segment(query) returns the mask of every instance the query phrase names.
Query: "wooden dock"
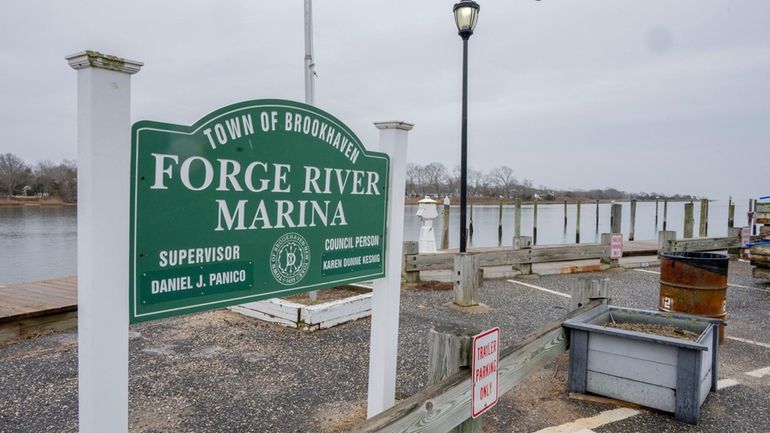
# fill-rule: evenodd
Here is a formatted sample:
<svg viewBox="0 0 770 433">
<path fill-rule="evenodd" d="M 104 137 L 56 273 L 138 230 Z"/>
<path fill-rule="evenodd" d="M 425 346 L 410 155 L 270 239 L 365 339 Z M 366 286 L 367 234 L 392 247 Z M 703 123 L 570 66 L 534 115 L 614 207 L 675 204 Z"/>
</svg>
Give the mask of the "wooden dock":
<svg viewBox="0 0 770 433">
<path fill-rule="evenodd" d="M 51 330 L 60 330 L 72 328 L 77 326 L 77 276 L 72 276 L 0 286 L 0 343 L 10 340 L 34 335 Z"/>
</svg>

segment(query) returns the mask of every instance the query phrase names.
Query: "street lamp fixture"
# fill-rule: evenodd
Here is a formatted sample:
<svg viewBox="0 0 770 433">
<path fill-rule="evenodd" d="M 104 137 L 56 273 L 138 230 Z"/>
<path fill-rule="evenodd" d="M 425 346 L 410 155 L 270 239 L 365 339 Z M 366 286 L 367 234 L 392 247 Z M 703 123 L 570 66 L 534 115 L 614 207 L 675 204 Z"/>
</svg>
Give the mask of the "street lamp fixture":
<svg viewBox="0 0 770 433">
<path fill-rule="evenodd" d="M 462 115 L 461 138 L 461 177 L 460 208 L 460 252 L 465 254 L 467 243 L 466 213 L 467 209 L 467 96 L 468 40 L 473 33 L 477 22 L 480 7 L 476 2 L 469 0 L 464 0 L 454 5 L 453 11 L 458 32 L 463 41 L 463 67 L 462 90 Z"/>
<path fill-rule="evenodd" d="M 467 39 L 472 34 L 477 22 L 478 15 L 480 7 L 476 2 L 469 0 L 464 0 L 454 5 L 453 9 L 455 20 L 459 34 L 463 39 Z"/>
</svg>

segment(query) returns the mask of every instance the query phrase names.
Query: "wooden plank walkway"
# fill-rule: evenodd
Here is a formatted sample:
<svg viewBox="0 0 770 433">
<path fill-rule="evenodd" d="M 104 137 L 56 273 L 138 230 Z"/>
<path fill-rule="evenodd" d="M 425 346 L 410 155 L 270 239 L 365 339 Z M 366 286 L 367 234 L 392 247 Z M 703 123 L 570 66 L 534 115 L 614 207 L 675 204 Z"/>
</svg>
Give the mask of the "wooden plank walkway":
<svg viewBox="0 0 770 433">
<path fill-rule="evenodd" d="M 59 278 L 12 284 L 0 286 L 0 342 L 49 330 L 67 329 L 76 326 L 77 308 L 77 276 L 69 276 Z"/>
</svg>

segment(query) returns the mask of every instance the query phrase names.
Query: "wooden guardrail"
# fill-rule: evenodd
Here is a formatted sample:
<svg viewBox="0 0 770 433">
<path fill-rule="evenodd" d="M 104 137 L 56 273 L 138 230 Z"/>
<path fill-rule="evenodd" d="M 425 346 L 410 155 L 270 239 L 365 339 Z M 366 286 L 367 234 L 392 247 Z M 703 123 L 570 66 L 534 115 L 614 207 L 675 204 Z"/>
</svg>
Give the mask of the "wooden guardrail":
<svg viewBox="0 0 770 433">
<path fill-rule="evenodd" d="M 352 433 L 380 433 L 449 431 L 471 417 L 471 384 L 470 369 L 465 369 L 426 389 L 408 398 L 353 429 Z M 562 327 L 563 321 L 601 305 L 601 300 L 591 300 L 579 309 L 572 311 L 562 318 L 536 330 L 517 343 L 504 349 L 500 353 L 498 368 L 499 374 L 498 395 L 501 396 L 526 379 L 528 375 L 559 357 L 568 347 L 568 335 Z"/>
<path fill-rule="evenodd" d="M 527 248 L 516 250 L 505 250 L 473 252 L 471 253 L 479 258 L 481 266 L 497 266 L 506 265 L 517 266 L 527 264 L 551 262 L 605 258 L 609 258 L 608 245 L 598 244 L 579 244 L 581 245 L 549 247 Z M 434 253 L 420 254 L 405 248 L 404 265 L 404 272 L 409 273 L 432 270 L 442 270 L 453 269 L 454 263 L 454 254 L 448 253 Z"/>
<path fill-rule="evenodd" d="M 699 252 L 727 250 L 737 249 L 742 247 L 740 235 L 724 237 L 689 239 L 675 239 L 675 232 L 667 231 L 665 232 L 660 232 L 659 243 L 660 252 Z"/>
</svg>

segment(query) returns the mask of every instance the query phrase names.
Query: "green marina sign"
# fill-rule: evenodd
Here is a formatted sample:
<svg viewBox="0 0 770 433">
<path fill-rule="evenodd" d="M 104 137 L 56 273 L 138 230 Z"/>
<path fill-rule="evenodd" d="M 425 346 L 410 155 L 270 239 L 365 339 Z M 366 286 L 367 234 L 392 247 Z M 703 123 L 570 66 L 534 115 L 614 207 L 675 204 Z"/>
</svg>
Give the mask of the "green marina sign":
<svg viewBox="0 0 770 433">
<path fill-rule="evenodd" d="M 384 277 L 389 160 L 386 154 L 367 151 L 352 131 L 335 117 L 312 106 L 284 100 L 257 100 L 238 103 L 216 110 L 189 127 L 143 120 L 132 125 L 130 259 L 130 322 L 135 323 Z"/>
</svg>

